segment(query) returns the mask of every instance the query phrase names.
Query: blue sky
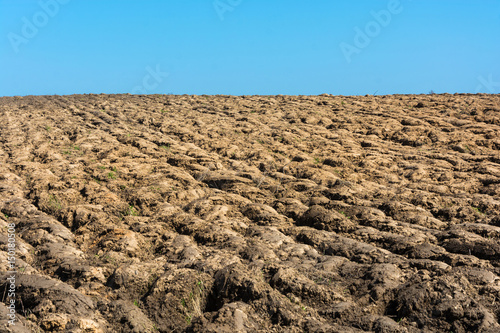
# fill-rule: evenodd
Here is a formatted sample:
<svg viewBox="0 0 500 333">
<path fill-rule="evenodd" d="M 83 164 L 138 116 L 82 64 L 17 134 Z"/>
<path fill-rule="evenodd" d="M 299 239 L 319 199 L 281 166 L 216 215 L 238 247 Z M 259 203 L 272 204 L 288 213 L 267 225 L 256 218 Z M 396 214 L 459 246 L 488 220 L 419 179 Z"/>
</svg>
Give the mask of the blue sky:
<svg viewBox="0 0 500 333">
<path fill-rule="evenodd" d="M 312 0 L 191 0 L 0 0 L 0 96 L 90 93 L 124 93 L 219 94 L 246 95 L 263 94 L 314 95 L 324 93 L 344 95 L 427 93 L 432 90 L 437 93 L 500 93 L 500 0 Z"/>
</svg>

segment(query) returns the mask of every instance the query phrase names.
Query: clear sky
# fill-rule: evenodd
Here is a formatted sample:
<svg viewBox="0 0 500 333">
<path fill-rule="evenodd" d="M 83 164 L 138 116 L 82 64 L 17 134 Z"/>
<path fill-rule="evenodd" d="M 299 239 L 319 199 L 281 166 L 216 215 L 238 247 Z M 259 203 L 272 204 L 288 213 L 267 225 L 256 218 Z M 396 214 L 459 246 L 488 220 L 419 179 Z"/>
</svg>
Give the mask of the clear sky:
<svg viewBox="0 0 500 333">
<path fill-rule="evenodd" d="M 248 95 L 261 94 L 314 95 L 324 93 L 344 95 L 428 93 L 432 90 L 437 93 L 500 93 L 500 0 L 184 0 L 0 0 L 0 96 L 69 94 L 80 93 L 215 94 Z"/>
</svg>

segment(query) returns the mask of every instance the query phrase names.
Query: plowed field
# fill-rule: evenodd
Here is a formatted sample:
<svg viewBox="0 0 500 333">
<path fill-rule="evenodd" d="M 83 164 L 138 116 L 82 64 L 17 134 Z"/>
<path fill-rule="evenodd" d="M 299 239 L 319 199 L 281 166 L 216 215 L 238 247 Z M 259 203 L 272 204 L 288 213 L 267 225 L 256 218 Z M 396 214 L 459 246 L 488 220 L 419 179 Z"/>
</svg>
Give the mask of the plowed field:
<svg viewBox="0 0 500 333">
<path fill-rule="evenodd" d="M 455 332 L 500 332 L 500 95 L 443 95 L 341 96 L 251 96 L 95 95 L 0 97 L 0 284 L 3 295 L 0 311 L 1 332 Z M 15 292 L 16 326 L 8 325 L 9 255 L 9 226 L 15 225 Z"/>
</svg>

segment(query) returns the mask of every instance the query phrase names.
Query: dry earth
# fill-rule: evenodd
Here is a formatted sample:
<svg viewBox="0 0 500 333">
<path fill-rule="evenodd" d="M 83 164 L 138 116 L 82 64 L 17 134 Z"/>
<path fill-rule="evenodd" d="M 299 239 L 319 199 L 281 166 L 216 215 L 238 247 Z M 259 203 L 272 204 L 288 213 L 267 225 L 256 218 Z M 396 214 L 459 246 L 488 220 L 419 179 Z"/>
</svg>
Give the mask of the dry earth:
<svg viewBox="0 0 500 333">
<path fill-rule="evenodd" d="M 446 95 L 340 96 L 257 96 L 85 95 L 0 98 L 0 288 L 7 290 L 7 224 L 16 224 L 17 250 L 16 298 L 17 326 L 7 326 L 7 300 L 5 292 L 0 305 L 1 332 L 491 332 L 500 332 L 500 95 Z"/>
</svg>

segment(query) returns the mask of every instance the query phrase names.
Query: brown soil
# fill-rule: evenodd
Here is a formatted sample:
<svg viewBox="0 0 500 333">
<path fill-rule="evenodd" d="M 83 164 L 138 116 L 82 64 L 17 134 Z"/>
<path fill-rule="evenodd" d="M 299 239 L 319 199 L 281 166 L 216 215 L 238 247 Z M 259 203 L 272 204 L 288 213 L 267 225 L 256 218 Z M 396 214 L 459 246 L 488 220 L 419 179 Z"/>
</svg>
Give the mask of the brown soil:
<svg viewBox="0 0 500 333">
<path fill-rule="evenodd" d="M 7 299 L 0 303 L 1 332 L 455 332 L 500 332 L 500 95 L 448 95 L 340 96 L 179 96 L 85 95 L 0 98 L 0 197 L 1 289 L 7 288 L 7 225 L 15 222 L 17 241 L 17 325 L 7 328 Z"/>
</svg>

